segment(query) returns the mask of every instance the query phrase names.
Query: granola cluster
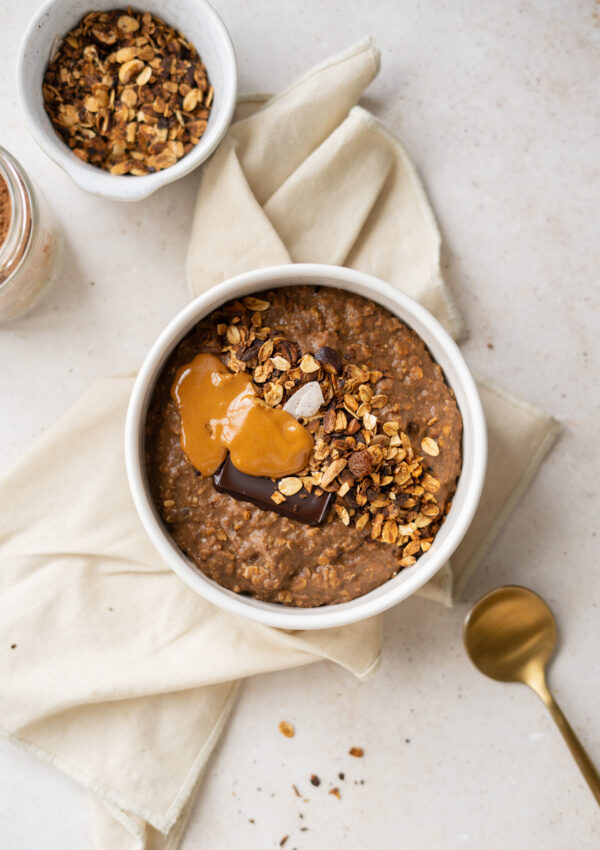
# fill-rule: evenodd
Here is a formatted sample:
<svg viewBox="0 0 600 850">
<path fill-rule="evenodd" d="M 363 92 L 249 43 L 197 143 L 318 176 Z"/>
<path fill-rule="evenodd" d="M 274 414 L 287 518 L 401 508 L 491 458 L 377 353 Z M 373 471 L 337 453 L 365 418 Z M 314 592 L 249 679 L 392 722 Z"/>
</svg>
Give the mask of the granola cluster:
<svg viewBox="0 0 600 850">
<path fill-rule="evenodd" d="M 140 12 L 128 11 L 91 12 L 65 36 L 46 70 L 42 87 L 45 109 L 57 133 L 81 160 L 108 171 L 112 174 L 142 176 L 168 168 L 192 150 L 205 132 L 213 99 L 213 89 L 208 80 L 206 69 L 192 44 L 178 32 L 148 12 Z"/>
<path fill-rule="evenodd" d="M 382 412 L 388 403 L 388 396 L 377 391 L 379 382 L 391 376 L 362 364 L 342 362 L 338 352 L 327 346 L 306 354 L 281 331 L 265 324 L 263 318 L 270 305 L 266 300 L 249 297 L 225 305 L 216 325 L 222 352 L 227 354 L 227 367 L 235 373 L 246 371 L 251 373 L 257 394 L 270 406 L 280 408 L 303 384 L 318 380 L 325 403 L 313 417 L 301 420 L 313 435 L 315 445 L 307 468 L 296 475 L 274 482 L 273 502 L 282 503 L 286 497 L 303 492 L 320 494 L 325 491 L 337 494 L 332 508 L 344 525 L 369 530 L 371 539 L 394 546 L 399 567 L 412 566 L 420 554 L 429 549 L 443 519 L 436 497 L 441 483 L 423 468 L 424 456 L 438 456 L 440 445 L 431 437 L 426 435 L 416 449 L 398 421 L 383 416 Z M 437 421 L 434 417 L 427 424 L 431 426 Z"/>
</svg>

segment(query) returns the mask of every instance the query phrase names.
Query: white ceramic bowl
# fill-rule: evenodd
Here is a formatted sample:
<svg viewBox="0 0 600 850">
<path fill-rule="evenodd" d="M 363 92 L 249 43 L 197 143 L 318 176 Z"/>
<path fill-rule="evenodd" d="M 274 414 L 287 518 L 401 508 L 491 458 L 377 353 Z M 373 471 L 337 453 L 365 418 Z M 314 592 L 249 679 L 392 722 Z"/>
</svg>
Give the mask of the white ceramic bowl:
<svg viewBox="0 0 600 850">
<path fill-rule="evenodd" d="M 411 298 L 379 279 L 351 269 L 319 264 L 298 264 L 265 268 L 240 275 L 213 288 L 193 301 L 172 320 L 154 344 L 144 362 L 134 385 L 127 415 L 125 441 L 126 467 L 133 499 L 145 529 L 162 557 L 186 583 L 212 603 L 228 611 L 271 626 L 289 629 L 314 629 L 340 626 L 369 617 L 391 607 L 412 594 L 434 575 L 453 553 L 467 530 L 478 503 L 485 475 L 487 455 L 486 427 L 480 400 L 475 383 L 456 344 L 431 314 Z M 179 549 L 163 526 L 149 494 L 144 467 L 144 428 L 147 409 L 155 383 L 174 347 L 198 321 L 229 299 L 244 296 L 263 289 L 302 284 L 317 284 L 341 288 L 368 298 L 386 307 L 419 334 L 440 366 L 455 394 L 463 419 L 463 465 L 452 506 L 429 551 L 422 555 L 415 566 L 404 570 L 395 577 L 366 595 L 349 602 L 310 609 L 299 609 L 262 601 L 227 590 L 203 574 Z"/>
<path fill-rule="evenodd" d="M 134 201 L 147 197 L 161 187 L 186 175 L 206 160 L 222 140 L 232 119 L 237 97 L 237 70 L 234 49 L 228 33 L 220 18 L 206 0 L 145 0 L 134 7 L 149 11 L 180 31 L 196 48 L 205 65 L 215 92 L 213 104 L 205 133 L 193 150 L 174 165 L 154 174 L 144 176 L 114 175 L 80 160 L 59 137 L 52 126 L 43 106 L 42 81 L 54 44 L 72 28 L 90 11 L 106 11 L 121 7 L 113 0 L 47 0 L 33 17 L 20 45 L 17 63 L 17 86 L 19 102 L 27 127 L 38 144 L 72 179 L 79 187 L 91 193 L 111 200 Z"/>
</svg>

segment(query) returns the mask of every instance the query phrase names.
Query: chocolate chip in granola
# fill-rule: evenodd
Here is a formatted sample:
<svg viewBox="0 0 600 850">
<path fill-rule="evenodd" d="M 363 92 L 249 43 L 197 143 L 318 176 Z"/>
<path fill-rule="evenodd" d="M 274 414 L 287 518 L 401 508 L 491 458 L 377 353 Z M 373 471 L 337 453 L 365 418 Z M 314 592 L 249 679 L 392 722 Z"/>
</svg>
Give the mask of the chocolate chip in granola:
<svg viewBox="0 0 600 850">
<path fill-rule="evenodd" d="M 342 363 L 338 352 L 334 349 L 328 346 L 321 346 L 314 354 L 314 358 L 325 365 L 331 367 L 336 374 L 339 374 L 342 368 Z"/>
<path fill-rule="evenodd" d="M 255 357 L 258 357 L 258 354 L 262 346 L 261 340 L 257 339 L 247 348 L 239 355 L 239 359 L 243 362 L 246 363 L 250 361 Z"/>
</svg>

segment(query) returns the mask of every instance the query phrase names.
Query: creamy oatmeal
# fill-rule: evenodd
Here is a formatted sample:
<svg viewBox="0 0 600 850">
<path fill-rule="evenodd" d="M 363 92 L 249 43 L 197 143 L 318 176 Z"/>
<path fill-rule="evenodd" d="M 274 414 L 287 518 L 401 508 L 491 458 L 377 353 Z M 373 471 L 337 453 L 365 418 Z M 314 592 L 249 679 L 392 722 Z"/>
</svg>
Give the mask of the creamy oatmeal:
<svg viewBox="0 0 600 850">
<path fill-rule="evenodd" d="M 153 499 L 170 534 L 179 546 L 205 574 L 227 588 L 265 600 L 302 607 L 338 603 L 361 596 L 417 562 L 421 554 L 428 550 L 449 508 L 461 467 L 462 420 L 452 391 L 421 338 L 387 310 L 359 296 L 328 287 L 296 286 L 281 288 L 225 305 L 197 324 L 178 345 L 156 383 L 146 422 L 146 467 Z M 211 476 L 202 476 L 184 454 L 180 411 L 172 391 L 177 373 L 201 353 L 217 356 L 231 374 L 247 374 L 260 403 L 279 411 L 300 388 L 316 381 L 324 402 L 314 415 L 300 420 L 314 440 L 312 455 L 304 468 L 279 480 L 262 479 L 271 510 L 217 491 Z M 312 527 L 277 512 L 292 499 L 301 507 L 308 498 L 329 498 L 331 506 L 322 525 Z"/>
</svg>

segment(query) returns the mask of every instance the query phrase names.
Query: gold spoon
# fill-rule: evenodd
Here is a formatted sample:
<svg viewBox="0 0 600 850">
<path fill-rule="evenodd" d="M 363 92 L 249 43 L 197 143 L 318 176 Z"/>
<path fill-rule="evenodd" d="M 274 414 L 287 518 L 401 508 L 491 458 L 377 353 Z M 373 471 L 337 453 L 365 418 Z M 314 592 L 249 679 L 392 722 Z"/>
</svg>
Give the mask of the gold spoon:
<svg viewBox="0 0 600 850">
<path fill-rule="evenodd" d="M 482 673 L 496 680 L 506 682 L 520 682 L 527 685 L 538 695 L 553 717 L 596 800 L 600 805 L 600 776 L 550 692 L 545 679 L 545 667 L 554 650 L 556 639 L 556 627 L 552 613 L 544 601 L 532 591 L 520 586 L 505 586 L 489 592 L 477 602 L 466 617 L 463 632 L 464 645 L 471 660 Z"/>
</svg>

